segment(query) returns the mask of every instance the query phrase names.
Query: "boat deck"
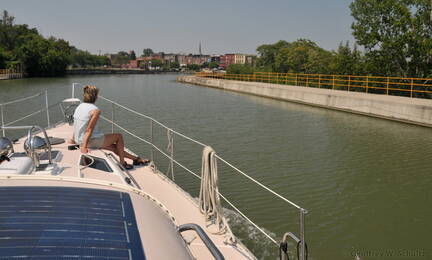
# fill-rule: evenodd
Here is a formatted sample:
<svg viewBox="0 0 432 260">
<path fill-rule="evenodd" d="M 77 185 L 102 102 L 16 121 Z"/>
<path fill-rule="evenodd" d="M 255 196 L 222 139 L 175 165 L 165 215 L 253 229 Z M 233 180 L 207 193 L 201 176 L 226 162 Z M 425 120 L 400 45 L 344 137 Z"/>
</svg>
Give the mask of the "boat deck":
<svg viewBox="0 0 432 260">
<path fill-rule="evenodd" d="M 225 236 L 211 233 L 210 230 L 215 230 L 215 227 L 209 226 L 206 222 L 198 207 L 197 202 L 188 194 L 161 173 L 153 170 L 150 166 L 137 167 L 127 172 L 120 167 L 117 162 L 117 158 L 113 153 L 103 150 L 91 150 L 88 155 L 100 158 L 106 161 L 112 172 L 107 172 L 92 168 L 82 166 L 78 165 L 82 155 L 79 150 L 68 150 L 69 142 L 52 146 L 52 151 L 60 151 L 59 155 L 54 160 L 56 165 L 54 168 L 49 167 L 44 171 L 40 171 L 36 172 L 36 176 L 53 176 L 71 181 L 76 180 L 86 180 L 103 183 L 106 185 L 117 185 L 130 186 L 124 178 L 128 177 L 135 181 L 137 185 L 136 187 L 154 198 L 163 205 L 174 219 L 177 226 L 184 224 L 193 223 L 202 227 L 226 259 L 256 259 L 240 242 L 234 245 L 225 243 Z M 182 234 L 189 247 L 192 254 L 196 259 L 214 259 L 207 247 L 194 232 L 185 230 Z M 61 124 L 53 128 L 47 130 L 47 135 L 68 140 L 72 137 L 73 127 L 66 124 Z M 23 143 L 26 138 L 22 138 L 15 144 L 16 152 L 23 152 Z M 139 215 L 135 217 L 139 220 Z M 164 241 L 158 241 L 160 244 Z"/>
</svg>

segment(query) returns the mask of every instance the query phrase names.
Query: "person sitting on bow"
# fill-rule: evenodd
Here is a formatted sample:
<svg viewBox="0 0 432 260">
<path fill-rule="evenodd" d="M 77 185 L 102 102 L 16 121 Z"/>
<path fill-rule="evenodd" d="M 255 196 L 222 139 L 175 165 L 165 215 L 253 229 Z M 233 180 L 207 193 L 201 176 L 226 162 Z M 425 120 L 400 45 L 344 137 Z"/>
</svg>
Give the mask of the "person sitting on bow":
<svg viewBox="0 0 432 260">
<path fill-rule="evenodd" d="M 112 151 L 118 155 L 121 164 L 127 169 L 132 169 L 134 165 L 145 165 L 150 162 L 148 159 L 144 159 L 133 155 L 124 150 L 124 140 L 121 133 L 104 134 L 98 129 L 97 124 L 101 111 L 94 103 L 96 102 L 98 96 L 99 90 L 96 86 L 88 85 L 84 87 L 83 102 L 76 109 L 73 116 L 74 120 L 74 134 L 72 142 L 74 142 L 80 145 L 80 151 L 85 154 L 89 153 L 89 148 L 94 149 L 104 149 Z M 125 158 L 131 159 L 133 161 L 133 165 L 128 164 L 125 162 Z"/>
</svg>

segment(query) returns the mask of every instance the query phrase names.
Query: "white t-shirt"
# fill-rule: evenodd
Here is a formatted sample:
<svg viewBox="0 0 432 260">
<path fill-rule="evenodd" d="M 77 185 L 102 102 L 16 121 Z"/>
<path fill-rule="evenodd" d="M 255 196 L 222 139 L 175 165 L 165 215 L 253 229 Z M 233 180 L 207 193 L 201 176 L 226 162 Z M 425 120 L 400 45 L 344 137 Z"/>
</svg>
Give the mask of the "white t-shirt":
<svg viewBox="0 0 432 260">
<path fill-rule="evenodd" d="M 95 105 L 90 103 L 81 103 L 76 109 L 73 116 L 74 118 L 74 141 L 80 144 L 83 142 L 84 135 L 87 129 L 89 122 L 91 118 L 91 112 L 98 109 L 99 108 Z M 105 135 L 98 129 L 97 124 L 94 128 L 91 136 L 90 139 L 99 138 L 101 138 Z"/>
</svg>

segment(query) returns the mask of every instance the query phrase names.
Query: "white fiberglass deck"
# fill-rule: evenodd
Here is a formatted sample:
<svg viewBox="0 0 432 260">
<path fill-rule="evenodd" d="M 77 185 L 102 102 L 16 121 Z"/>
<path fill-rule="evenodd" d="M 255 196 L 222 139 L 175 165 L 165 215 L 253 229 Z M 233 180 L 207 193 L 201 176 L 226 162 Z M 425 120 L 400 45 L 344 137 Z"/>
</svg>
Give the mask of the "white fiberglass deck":
<svg viewBox="0 0 432 260">
<path fill-rule="evenodd" d="M 210 232 L 214 227 L 208 225 L 199 210 L 197 204 L 189 195 L 159 172 L 155 172 L 150 166 L 136 167 L 127 174 L 118 166 L 116 157 L 110 152 L 102 150 L 91 150 L 89 155 L 104 159 L 112 170 L 112 172 L 105 172 L 100 170 L 79 166 L 81 154 L 79 150 L 68 150 L 68 142 L 51 147 L 53 151 L 60 151 L 60 155 L 55 158 L 55 168 L 49 168 L 45 171 L 37 171 L 36 174 L 8 176 L 3 174 L 0 178 L 4 186 L 26 186 L 34 184 L 51 186 L 64 185 L 79 187 L 93 185 L 99 186 L 99 188 L 121 190 L 132 193 L 140 193 L 140 191 L 153 197 L 173 220 L 177 226 L 184 224 L 193 223 L 201 226 L 226 259 L 256 259 L 240 242 L 235 245 L 225 243 L 225 235 L 216 235 Z M 193 231 L 187 231 L 182 234 L 193 256 L 197 259 L 213 259 L 212 255 L 200 238 Z M 160 241 L 157 236 L 152 240 L 143 242 L 148 259 L 157 259 L 157 250 L 169 250 L 164 245 L 164 241 Z M 72 137 L 73 127 L 66 124 L 61 124 L 56 127 L 47 130 L 47 135 L 68 140 Z M 15 152 L 23 152 L 24 137 L 14 144 Z M 132 177 L 136 182 L 136 187 L 127 184 L 124 177 Z M 141 222 L 147 221 L 136 213 L 136 218 L 139 226 L 150 225 Z M 149 254 L 149 248 L 154 251 L 153 258 Z"/>
</svg>

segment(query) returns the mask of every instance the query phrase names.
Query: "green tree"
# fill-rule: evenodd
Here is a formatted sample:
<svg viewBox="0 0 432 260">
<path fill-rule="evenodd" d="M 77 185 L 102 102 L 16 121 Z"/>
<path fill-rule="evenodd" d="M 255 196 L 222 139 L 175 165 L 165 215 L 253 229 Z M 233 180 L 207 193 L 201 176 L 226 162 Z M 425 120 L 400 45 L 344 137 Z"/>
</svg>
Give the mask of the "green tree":
<svg viewBox="0 0 432 260">
<path fill-rule="evenodd" d="M 282 40 L 274 44 L 268 44 L 262 45 L 257 48 L 257 52 L 258 52 L 260 57 L 258 58 L 257 63 L 258 67 L 265 70 L 266 68 L 270 68 L 273 71 L 277 71 L 275 67 L 274 68 L 275 64 L 276 56 L 280 53 L 281 49 L 289 47 L 290 45 L 291 44 L 287 42 Z"/>
<path fill-rule="evenodd" d="M 172 69 L 176 69 L 180 68 L 180 64 L 177 62 L 174 62 L 170 63 L 170 68 Z"/>
<path fill-rule="evenodd" d="M 162 67 L 163 63 L 162 60 L 158 59 L 152 59 L 151 62 L 151 67 L 155 68 L 158 67 Z"/>
<path fill-rule="evenodd" d="M 211 62 L 210 62 L 208 67 L 211 69 L 216 69 L 220 66 L 219 65 L 217 62 L 213 61 Z"/>
<path fill-rule="evenodd" d="M 28 41 L 20 47 L 18 55 L 25 65 L 26 72 L 31 76 L 52 76 L 63 75 L 69 62 L 70 49 L 68 43 L 62 40 L 58 40 L 54 38 L 46 39 L 38 35 L 32 35 Z"/>
<path fill-rule="evenodd" d="M 227 71 L 228 74 L 250 74 L 254 73 L 254 69 L 252 66 L 245 64 L 232 64 L 228 66 Z"/>
<path fill-rule="evenodd" d="M 132 50 L 130 55 L 130 59 L 132 60 L 136 60 L 136 55 L 134 51 Z"/>
<path fill-rule="evenodd" d="M 355 44 L 353 50 L 349 45 L 348 40 L 345 45 L 341 42 L 336 52 L 334 52 L 333 58 L 330 64 L 330 69 L 329 67 L 330 72 L 334 74 L 353 75 L 358 75 L 364 73 L 364 66 L 362 56 L 356 45 Z"/>
<path fill-rule="evenodd" d="M 148 57 L 154 54 L 153 50 L 149 48 L 145 48 L 143 51 L 143 53 L 142 57 Z"/>
<path fill-rule="evenodd" d="M 10 15 L 7 11 L 3 11 L 0 21 L 0 68 L 24 68 L 30 76 L 55 76 L 64 74 L 67 66 L 70 65 L 77 67 L 96 66 L 109 65 L 110 63 L 107 57 L 93 55 L 86 51 L 80 50 L 74 47 L 70 46 L 68 42 L 62 39 L 57 39 L 53 37 L 45 38 L 39 34 L 35 28 L 30 28 L 25 24 L 14 24 L 14 17 Z M 129 57 L 126 52 L 127 60 Z"/>
<path fill-rule="evenodd" d="M 4 49 L 3 50 L 0 46 L 0 69 L 5 69 L 7 65 L 7 61 L 9 61 L 9 58 L 7 54 Z"/>
<path fill-rule="evenodd" d="M 121 51 L 119 52 L 118 52 L 112 60 L 112 64 L 115 65 L 120 65 L 127 64 L 129 62 L 130 58 L 129 54 L 127 52 Z"/>
<path fill-rule="evenodd" d="M 429 74 L 432 66 L 432 36 L 431 4 L 430 0 L 356 0 L 350 4 L 352 15 L 355 21 L 352 26 L 354 36 L 358 43 L 364 47 L 366 51 L 366 67 L 374 74 L 424 77 Z"/>
<path fill-rule="evenodd" d="M 7 50 L 13 50 L 15 46 L 16 38 L 18 37 L 18 33 L 17 32 L 14 28 L 14 17 L 9 15 L 9 13 L 5 10 L 4 10 L 2 15 L 2 19 L 0 21 L 0 46 L 4 47 Z"/>
<path fill-rule="evenodd" d="M 196 64 L 188 64 L 187 67 L 188 70 L 197 71 L 199 71 L 201 69 L 200 65 Z"/>
<path fill-rule="evenodd" d="M 321 48 L 315 43 L 309 40 L 301 39 L 280 48 L 279 50 L 275 55 L 273 66 L 273 71 L 283 73 L 287 72 L 304 73 L 327 73 L 329 70 L 329 65 L 331 61 L 332 57 L 332 53 Z"/>
</svg>

